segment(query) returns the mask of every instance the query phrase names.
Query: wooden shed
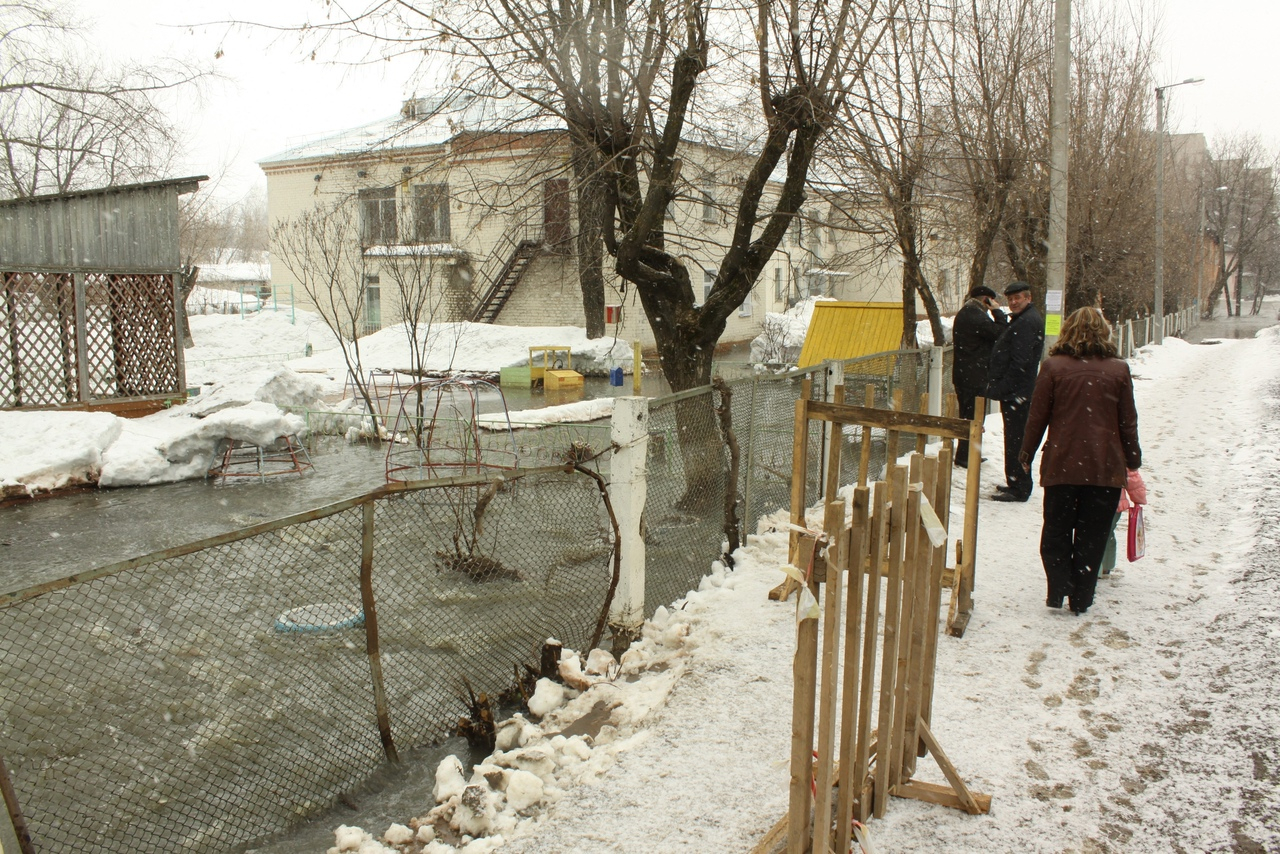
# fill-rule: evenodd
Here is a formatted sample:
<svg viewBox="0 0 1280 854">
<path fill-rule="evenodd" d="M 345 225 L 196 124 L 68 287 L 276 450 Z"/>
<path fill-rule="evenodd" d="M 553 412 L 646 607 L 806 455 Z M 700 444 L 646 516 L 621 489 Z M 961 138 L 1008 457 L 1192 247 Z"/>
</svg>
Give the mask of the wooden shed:
<svg viewBox="0 0 1280 854">
<path fill-rule="evenodd" d="M 180 314 L 178 197 L 196 191 L 206 175 L 0 201 L 0 409 L 106 409 L 124 414 L 141 414 L 160 408 L 165 401 L 186 397 Z"/>
</svg>

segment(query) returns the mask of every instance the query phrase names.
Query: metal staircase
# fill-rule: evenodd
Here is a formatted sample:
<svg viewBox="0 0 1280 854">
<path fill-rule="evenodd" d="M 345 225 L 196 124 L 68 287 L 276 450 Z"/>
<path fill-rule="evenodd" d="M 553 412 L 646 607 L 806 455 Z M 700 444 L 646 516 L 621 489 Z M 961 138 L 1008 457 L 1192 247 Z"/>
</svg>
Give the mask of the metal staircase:
<svg viewBox="0 0 1280 854">
<path fill-rule="evenodd" d="M 501 270 L 480 300 L 471 318 L 473 322 L 493 324 L 513 292 L 521 280 L 532 259 L 538 254 L 543 245 L 543 240 L 526 238 L 518 241 Z"/>
</svg>

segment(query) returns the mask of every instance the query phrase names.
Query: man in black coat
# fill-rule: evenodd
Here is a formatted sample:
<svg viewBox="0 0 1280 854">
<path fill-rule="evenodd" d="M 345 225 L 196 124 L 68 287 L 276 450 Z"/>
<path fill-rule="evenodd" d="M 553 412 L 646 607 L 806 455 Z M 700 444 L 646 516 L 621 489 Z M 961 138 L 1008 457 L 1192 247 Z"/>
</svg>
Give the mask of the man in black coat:
<svg viewBox="0 0 1280 854">
<path fill-rule="evenodd" d="M 986 398 L 1000 400 L 1004 432 L 1006 486 L 998 486 L 994 500 L 1027 502 L 1033 487 L 1032 475 L 1020 465 L 1019 456 L 1045 340 L 1043 317 L 1033 304 L 1030 285 L 1017 280 L 1004 289 L 1012 319 L 991 350 Z"/>
<path fill-rule="evenodd" d="M 975 397 L 985 394 L 988 378 L 988 368 L 992 349 L 1007 325 L 1007 316 L 998 306 L 996 291 L 980 284 L 969 292 L 967 301 L 955 316 L 952 336 L 954 347 L 953 370 L 953 383 L 958 400 L 960 417 L 969 420 L 975 416 Z M 956 451 L 955 466 L 967 467 L 969 448 L 968 440 L 959 440 Z"/>
</svg>

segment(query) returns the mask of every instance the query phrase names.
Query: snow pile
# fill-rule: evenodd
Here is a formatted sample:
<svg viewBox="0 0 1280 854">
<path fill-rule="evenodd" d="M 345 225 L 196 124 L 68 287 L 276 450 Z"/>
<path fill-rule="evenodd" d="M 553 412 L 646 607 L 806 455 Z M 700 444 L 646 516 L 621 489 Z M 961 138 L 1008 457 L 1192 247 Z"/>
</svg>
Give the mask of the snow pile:
<svg viewBox="0 0 1280 854">
<path fill-rule="evenodd" d="M 762 323 L 762 333 L 751 342 L 750 355 L 752 363 L 774 365 L 793 365 L 797 360 L 810 324 L 815 304 L 819 301 L 833 301 L 831 297 L 808 297 L 782 313 L 767 313 Z"/>
<path fill-rule="evenodd" d="M 122 434 L 122 419 L 108 413 L 74 412 L 0 412 L 0 448 L 5 449 L 0 461 L 0 498 L 22 495 L 32 495 L 75 485 L 96 483 L 101 472 L 103 452 Z"/>
<path fill-rule="evenodd" d="M 482 415 L 475 420 L 480 427 L 491 430 L 505 430 L 508 422 L 515 427 L 564 423 L 582 423 L 608 418 L 613 415 L 614 398 L 599 398 L 561 405 L 535 409 L 514 411 L 505 416 L 499 413 Z"/>
<path fill-rule="evenodd" d="M 917 322 L 916 333 L 917 343 L 920 348 L 928 348 L 934 346 L 934 338 L 931 326 L 927 318 Z M 941 316 L 940 321 L 944 335 L 944 340 L 940 346 L 945 346 L 951 343 L 954 316 Z"/>
<path fill-rule="evenodd" d="M 496 752 L 474 766 L 469 777 L 457 756 L 445 757 L 436 771 L 434 793 L 438 806 L 403 825 L 393 824 L 379 842 L 363 829 L 339 826 L 330 853 L 408 851 L 424 854 L 487 854 L 513 838 L 529 834 L 545 820 L 547 811 L 572 788 L 598 782 L 623 753 L 644 742 L 646 728 L 665 705 L 672 689 L 685 672 L 691 649 L 689 611 L 660 608 L 619 662 L 603 649 L 592 650 L 584 662 L 577 652 L 562 650 L 557 681 L 541 678 L 527 706 L 535 721 L 518 714 L 496 725 Z M 689 601 L 712 597 L 717 586 L 725 584 L 725 569 L 719 564 L 707 592 L 689 594 Z"/>
<path fill-rule="evenodd" d="M 285 368 L 253 370 L 218 383 L 186 405 L 173 407 L 143 418 L 125 419 L 105 412 L 0 412 L 0 495 L 29 495 L 77 484 L 97 484 L 104 487 L 132 486 L 204 477 L 224 440 L 236 440 L 269 446 L 278 436 L 304 433 L 305 420 L 285 410 L 319 407 L 319 384 Z"/>
</svg>

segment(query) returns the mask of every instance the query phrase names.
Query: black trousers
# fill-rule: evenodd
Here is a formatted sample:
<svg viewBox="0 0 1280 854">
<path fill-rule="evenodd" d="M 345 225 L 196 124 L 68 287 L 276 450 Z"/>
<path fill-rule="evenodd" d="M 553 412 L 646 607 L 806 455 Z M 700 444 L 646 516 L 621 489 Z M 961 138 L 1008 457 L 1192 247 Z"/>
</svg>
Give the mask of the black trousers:
<svg viewBox="0 0 1280 854">
<path fill-rule="evenodd" d="M 1030 399 L 1016 400 L 1001 400 L 1001 408 L 1004 433 L 1005 473 L 1007 485 L 1014 495 L 1023 499 L 1028 498 L 1033 488 L 1033 480 L 1031 474 L 1023 469 L 1018 458 L 1022 447 L 1026 424 L 1029 416 Z"/>
<path fill-rule="evenodd" d="M 975 414 L 976 398 L 983 390 L 979 388 L 956 385 L 955 390 L 958 399 L 959 417 L 966 420 L 972 420 Z M 969 448 L 969 443 L 967 439 L 957 440 L 955 459 L 957 465 L 967 467 Z"/>
<path fill-rule="evenodd" d="M 1109 487 L 1074 485 L 1055 485 L 1044 488 L 1043 523 L 1040 551 L 1047 579 L 1049 597 L 1069 597 L 1072 609 L 1088 608 L 1093 602 L 1099 569 L 1105 550 L 1121 492 L 1120 487 Z"/>
</svg>

